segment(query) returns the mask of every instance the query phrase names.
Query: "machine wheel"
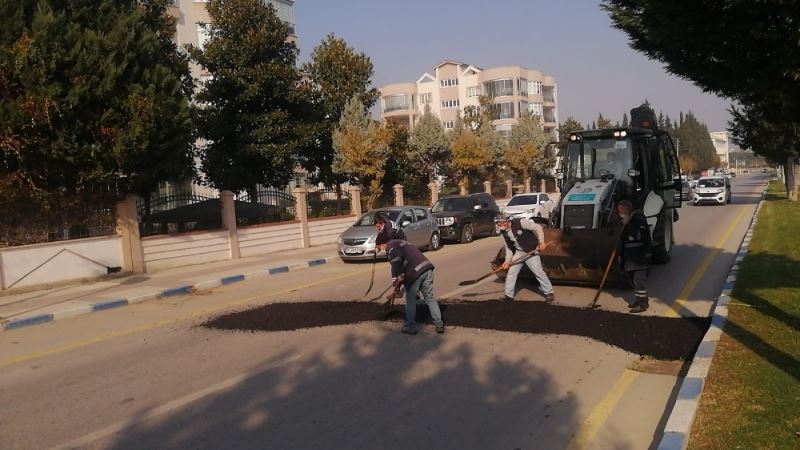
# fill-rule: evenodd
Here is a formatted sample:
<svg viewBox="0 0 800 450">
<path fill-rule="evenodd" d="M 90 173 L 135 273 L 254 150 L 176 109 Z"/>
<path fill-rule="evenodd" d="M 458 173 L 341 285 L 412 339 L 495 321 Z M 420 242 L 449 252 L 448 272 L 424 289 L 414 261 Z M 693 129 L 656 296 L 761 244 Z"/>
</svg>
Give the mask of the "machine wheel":
<svg viewBox="0 0 800 450">
<path fill-rule="evenodd" d="M 474 237 L 473 232 L 474 234 L 473 225 L 470 223 L 468 223 L 463 226 L 461 235 L 460 240 L 461 243 L 468 243 L 472 241 Z"/>
<path fill-rule="evenodd" d="M 432 251 L 436 251 L 440 249 L 441 247 L 441 241 L 439 232 L 435 232 L 431 235 L 427 249 L 427 250 Z"/>
<path fill-rule="evenodd" d="M 652 260 L 654 264 L 666 264 L 671 260 L 672 244 L 674 243 L 672 214 L 670 210 L 666 209 L 659 214 L 657 222 L 653 232 L 653 237 Z"/>
</svg>

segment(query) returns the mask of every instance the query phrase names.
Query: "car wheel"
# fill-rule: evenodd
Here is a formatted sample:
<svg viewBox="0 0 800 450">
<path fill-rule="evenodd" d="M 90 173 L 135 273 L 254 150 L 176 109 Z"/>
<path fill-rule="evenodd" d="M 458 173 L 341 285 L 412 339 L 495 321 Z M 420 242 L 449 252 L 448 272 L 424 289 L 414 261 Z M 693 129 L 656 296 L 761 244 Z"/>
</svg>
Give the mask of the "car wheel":
<svg viewBox="0 0 800 450">
<path fill-rule="evenodd" d="M 473 225 L 470 223 L 463 225 L 460 241 L 462 243 L 468 243 L 472 241 L 474 237 L 473 232 L 474 234 Z"/>
<path fill-rule="evenodd" d="M 666 264 L 671 260 L 672 245 L 674 241 L 673 232 L 673 223 L 674 217 L 669 217 L 667 211 L 663 211 L 658 217 L 656 225 L 653 231 L 653 236 L 652 261 L 656 264 Z"/>
<path fill-rule="evenodd" d="M 439 232 L 435 232 L 431 235 L 427 249 L 427 250 L 434 251 L 438 251 L 441 247 L 441 241 Z"/>
</svg>

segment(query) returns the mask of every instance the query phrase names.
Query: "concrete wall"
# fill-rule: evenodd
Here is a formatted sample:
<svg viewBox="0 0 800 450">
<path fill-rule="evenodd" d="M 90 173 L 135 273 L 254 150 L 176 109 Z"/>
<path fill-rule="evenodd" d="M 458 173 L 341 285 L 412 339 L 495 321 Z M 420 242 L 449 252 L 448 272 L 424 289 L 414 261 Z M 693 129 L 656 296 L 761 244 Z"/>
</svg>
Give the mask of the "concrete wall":
<svg viewBox="0 0 800 450">
<path fill-rule="evenodd" d="M 143 238 L 142 243 L 146 273 L 170 268 L 229 259 L 230 255 L 229 234 L 227 230 L 204 232 L 192 232 L 174 236 L 155 236 Z"/>
<path fill-rule="evenodd" d="M 343 217 L 320 219 L 309 221 L 309 229 L 311 246 L 323 245 L 337 242 L 338 236 L 355 222 L 356 216 L 347 216 Z"/>
<path fill-rule="evenodd" d="M 295 221 L 278 224 L 271 224 L 251 226 L 237 229 L 241 257 L 246 257 L 279 251 L 297 249 L 302 247 L 300 223 Z"/>
<path fill-rule="evenodd" d="M 107 267 L 122 267 L 122 248 L 120 236 L 109 236 L 12 247 L 0 250 L 0 283 L 3 289 L 16 288 L 35 285 L 49 284 L 72 280 L 97 277 L 108 274 Z"/>
</svg>

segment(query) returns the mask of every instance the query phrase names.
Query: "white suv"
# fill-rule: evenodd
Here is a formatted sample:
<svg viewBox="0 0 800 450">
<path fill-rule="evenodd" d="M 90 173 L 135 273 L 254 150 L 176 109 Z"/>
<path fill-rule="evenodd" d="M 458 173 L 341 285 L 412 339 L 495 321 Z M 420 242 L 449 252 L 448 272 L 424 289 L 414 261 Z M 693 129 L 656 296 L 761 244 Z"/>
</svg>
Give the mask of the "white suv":
<svg viewBox="0 0 800 450">
<path fill-rule="evenodd" d="M 724 176 L 712 176 L 710 177 L 701 177 L 698 181 L 697 185 L 694 190 L 693 199 L 693 204 L 696 205 L 703 203 L 709 203 L 721 205 L 731 202 L 731 192 L 730 179 Z"/>
</svg>

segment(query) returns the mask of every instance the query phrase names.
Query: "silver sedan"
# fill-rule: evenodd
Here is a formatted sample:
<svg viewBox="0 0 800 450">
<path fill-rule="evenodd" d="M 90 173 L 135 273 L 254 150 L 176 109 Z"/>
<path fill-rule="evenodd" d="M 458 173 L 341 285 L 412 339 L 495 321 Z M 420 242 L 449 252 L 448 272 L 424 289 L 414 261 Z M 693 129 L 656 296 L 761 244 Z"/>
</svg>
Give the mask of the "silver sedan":
<svg viewBox="0 0 800 450">
<path fill-rule="evenodd" d="M 338 253 L 342 261 L 372 260 L 375 254 L 375 240 L 377 233 L 375 226 L 375 219 L 376 213 L 384 213 L 392 222 L 394 227 L 402 229 L 408 241 L 412 243 L 420 249 L 437 250 L 441 247 L 441 241 L 437 223 L 427 207 L 410 205 L 412 206 L 394 207 L 377 209 L 364 214 L 349 228 L 342 233 L 338 240 Z M 381 252 L 376 257 L 385 259 L 385 254 Z"/>
</svg>

